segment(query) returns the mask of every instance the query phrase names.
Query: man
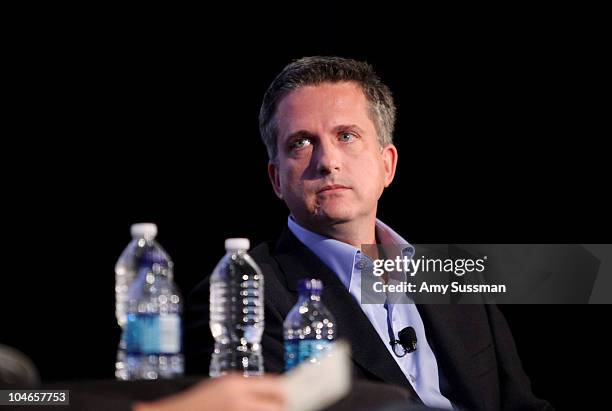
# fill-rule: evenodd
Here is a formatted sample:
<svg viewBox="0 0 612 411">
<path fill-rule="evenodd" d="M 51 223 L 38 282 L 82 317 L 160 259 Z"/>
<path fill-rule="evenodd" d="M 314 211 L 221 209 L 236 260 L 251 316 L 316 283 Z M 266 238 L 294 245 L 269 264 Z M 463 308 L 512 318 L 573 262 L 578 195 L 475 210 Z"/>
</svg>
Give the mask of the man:
<svg viewBox="0 0 612 411">
<path fill-rule="evenodd" d="M 543 409 L 550 406 L 532 395 L 528 379 L 523 371 L 507 324 L 496 306 L 469 305 L 459 306 L 360 304 L 358 261 L 364 244 L 408 244 L 397 233 L 376 218 L 378 201 L 384 190 L 393 180 L 398 160 L 398 151 L 392 143 L 395 109 L 391 93 L 368 64 L 338 57 L 307 57 L 289 64 L 273 82 L 265 94 L 260 114 L 260 130 L 269 155 L 268 172 L 275 194 L 286 203 L 291 213 L 287 227 L 276 243 L 264 243 L 249 252 L 264 271 L 266 303 L 265 332 L 262 340 L 266 371 L 281 372 L 283 368 L 283 320 L 297 299 L 297 281 L 304 277 L 319 277 L 324 283 L 323 301 L 335 317 L 338 327 L 338 337 L 348 339 L 352 346 L 356 377 L 397 384 L 410 391 L 415 402 L 442 409 L 457 407 L 473 410 L 518 409 Z M 208 284 L 205 280 L 192 294 L 188 317 L 187 339 L 188 363 L 196 371 L 205 372 L 213 343 L 208 330 Z M 414 327 L 419 346 L 415 352 L 401 356 L 395 354 L 389 342 L 406 326 Z"/>
</svg>

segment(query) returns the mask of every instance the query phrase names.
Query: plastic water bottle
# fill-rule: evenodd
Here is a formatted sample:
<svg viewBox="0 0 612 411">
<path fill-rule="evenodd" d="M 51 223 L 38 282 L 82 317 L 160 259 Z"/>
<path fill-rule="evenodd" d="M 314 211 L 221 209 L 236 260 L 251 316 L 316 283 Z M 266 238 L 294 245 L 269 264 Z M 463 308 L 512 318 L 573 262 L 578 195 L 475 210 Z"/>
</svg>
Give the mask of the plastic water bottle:
<svg viewBox="0 0 612 411">
<path fill-rule="evenodd" d="M 158 254 L 162 255 L 167 262 L 169 268 L 168 272 L 172 272 L 173 263 L 163 248 L 154 240 L 157 234 L 157 225 L 150 223 L 140 223 L 131 225 L 131 230 L 132 239 L 122 253 L 116 264 L 115 269 L 116 319 L 122 330 L 121 338 L 117 354 L 116 369 L 116 378 L 122 380 L 131 379 L 126 360 L 126 352 L 125 327 L 127 322 L 128 292 L 129 287 L 137 276 L 141 257 L 148 250 L 155 250 Z"/>
<path fill-rule="evenodd" d="M 260 269 L 251 257 L 246 253 L 250 245 L 248 239 L 238 238 L 232 238 L 225 241 L 226 254 L 219 262 L 211 275 L 210 286 L 210 326 L 212 334 L 215 339 L 215 346 L 210 365 L 210 377 L 217 377 L 232 371 L 238 372 L 245 376 L 258 376 L 264 374 L 261 346 L 261 340 L 264 328 L 264 280 Z"/>
<path fill-rule="evenodd" d="M 145 249 L 139 258 L 138 275 L 128 289 L 127 321 L 125 331 L 127 369 L 128 379 L 146 379 L 151 380 L 161 378 L 165 379 L 179 377 L 184 374 L 184 362 L 181 350 L 181 326 L 182 298 L 172 279 L 172 269 L 166 254 L 159 248 Z"/>
<path fill-rule="evenodd" d="M 321 301 L 323 286 L 321 281 L 316 279 L 301 279 L 298 285 L 299 297 L 298 301 L 288 314 L 284 322 L 285 356 L 285 370 L 288 371 L 304 361 L 316 363 L 318 358 L 328 352 L 335 337 L 336 327 L 334 318 Z"/>
</svg>

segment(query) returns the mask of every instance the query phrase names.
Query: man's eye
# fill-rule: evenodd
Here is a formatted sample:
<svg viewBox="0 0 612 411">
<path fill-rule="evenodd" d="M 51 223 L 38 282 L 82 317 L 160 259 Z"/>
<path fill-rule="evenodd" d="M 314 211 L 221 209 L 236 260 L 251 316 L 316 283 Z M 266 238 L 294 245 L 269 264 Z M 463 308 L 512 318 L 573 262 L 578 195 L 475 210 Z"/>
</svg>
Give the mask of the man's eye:
<svg viewBox="0 0 612 411">
<path fill-rule="evenodd" d="M 343 142 L 350 142 L 357 138 L 356 137 L 353 133 L 345 132 L 340 134 L 339 139 Z"/>
<path fill-rule="evenodd" d="M 292 143 L 291 146 L 292 149 L 301 149 L 311 144 L 310 140 L 306 138 L 300 138 Z"/>
</svg>

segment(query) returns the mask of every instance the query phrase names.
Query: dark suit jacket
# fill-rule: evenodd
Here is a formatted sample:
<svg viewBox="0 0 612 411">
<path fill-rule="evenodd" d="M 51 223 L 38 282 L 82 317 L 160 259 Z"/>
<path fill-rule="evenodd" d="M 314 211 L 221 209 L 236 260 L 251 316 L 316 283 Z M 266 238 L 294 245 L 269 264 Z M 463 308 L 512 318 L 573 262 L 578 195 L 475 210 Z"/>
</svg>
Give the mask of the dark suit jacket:
<svg viewBox="0 0 612 411">
<path fill-rule="evenodd" d="M 436 356 L 439 366 L 449 382 L 449 388 L 442 387 L 444 394 L 455 404 L 469 410 L 526 410 L 551 408 L 549 404 L 533 396 L 529 381 L 522 368 L 508 325 L 495 305 L 419 305 L 418 309 L 424 321 L 427 338 Z M 297 283 L 300 278 L 313 277 L 321 279 L 324 285 L 322 301 L 334 316 L 338 325 L 337 338 L 347 339 L 352 346 L 355 377 L 395 384 L 410 390 L 416 402 L 420 401 L 398 365 L 390 355 L 383 342 L 355 300 L 333 272 L 286 228 L 277 243 L 264 243 L 249 252 L 264 273 L 265 283 L 265 329 L 262 341 L 265 368 L 267 372 L 282 373 L 284 364 L 283 337 L 283 320 L 297 300 Z M 186 318 L 185 341 L 187 372 L 207 374 L 214 343 L 209 327 L 209 284 L 207 279 L 198 285 L 189 297 Z"/>
</svg>

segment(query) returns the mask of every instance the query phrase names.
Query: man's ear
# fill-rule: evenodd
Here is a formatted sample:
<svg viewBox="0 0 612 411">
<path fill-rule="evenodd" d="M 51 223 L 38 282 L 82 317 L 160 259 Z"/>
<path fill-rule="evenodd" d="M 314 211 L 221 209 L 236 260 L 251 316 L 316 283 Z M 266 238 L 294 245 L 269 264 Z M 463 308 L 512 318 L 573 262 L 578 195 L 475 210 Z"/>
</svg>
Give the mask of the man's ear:
<svg viewBox="0 0 612 411">
<path fill-rule="evenodd" d="M 277 165 L 272 161 L 271 160 L 268 164 L 268 175 L 270 179 L 271 183 L 276 194 L 280 199 L 283 199 L 282 191 L 281 190 L 280 179 Z"/>
<path fill-rule="evenodd" d="M 398 159 L 398 153 L 396 147 L 392 144 L 388 144 L 382 149 L 382 153 L 384 165 L 385 177 L 385 188 L 389 186 L 393 180 L 396 171 Z"/>
</svg>

